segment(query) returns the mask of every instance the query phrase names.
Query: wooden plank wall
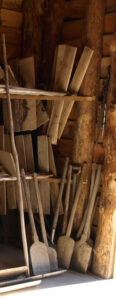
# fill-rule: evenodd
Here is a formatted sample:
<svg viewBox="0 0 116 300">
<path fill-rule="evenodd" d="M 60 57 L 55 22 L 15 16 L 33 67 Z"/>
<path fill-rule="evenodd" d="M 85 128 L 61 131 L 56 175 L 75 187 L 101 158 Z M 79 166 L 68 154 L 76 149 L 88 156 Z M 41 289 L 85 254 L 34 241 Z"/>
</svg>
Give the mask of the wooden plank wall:
<svg viewBox="0 0 116 300">
<path fill-rule="evenodd" d="M 0 2 L 0 42 L 1 40 L 1 36 L 2 32 L 4 32 L 6 37 L 7 49 L 7 55 L 8 59 L 12 59 L 15 58 L 20 57 L 21 53 L 21 34 L 23 18 L 22 6 L 23 0 L 3 0 L 1 1 Z M 1 63 L 2 61 L 2 47 L 0 47 L 0 51 Z"/>
<path fill-rule="evenodd" d="M 78 50 L 78 59 L 80 56 L 82 49 L 82 34 L 84 21 L 84 17 L 85 13 L 87 0 L 70 0 L 65 2 L 64 17 L 64 21 L 62 30 L 61 43 L 66 44 L 77 46 Z M 105 80 L 107 76 L 107 68 L 110 63 L 109 52 L 109 46 L 112 35 L 116 29 L 116 0 L 107 0 L 106 3 L 104 27 L 103 44 L 102 49 L 101 72 L 99 94 L 101 94 L 102 87 Z M 75 106 L 73 108 L 66 126 L 63 133 L 62 139 L 58 142 L 57 153 L 62 157 L 58 158 L 58 166 L 62 165 L 63 157 L 69 155 L 71 156 L 72 150 L 72 143 L 74 131 L 75 121 Z M 102 138 L 100 135 L 99 141 L 98 148 L 94 150 L 93 161 L 98 162 L 103 162 L 104 154 L 103 144 L 102 142 Z M 60 167 L 59 170 L 60 173 Z"/>
</svg>

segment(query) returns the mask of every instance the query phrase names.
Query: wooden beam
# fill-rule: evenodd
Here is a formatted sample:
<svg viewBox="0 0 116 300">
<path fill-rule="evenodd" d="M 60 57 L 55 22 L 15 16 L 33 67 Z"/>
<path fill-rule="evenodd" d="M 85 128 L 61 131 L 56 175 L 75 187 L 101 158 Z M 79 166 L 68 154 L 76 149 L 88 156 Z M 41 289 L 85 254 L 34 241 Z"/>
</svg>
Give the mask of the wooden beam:
<svg viewBox="0 0 116 300">
<path fill-rule="evenodd" d="M 42 47 L 41 51 L 42 55 L 41 60 L 41 64 L 39 74 L 39 81 L 43 83 L 48 88 L 50 88 L 51 80 L 51 71 L 53 63 L 53 58 L 55 53 L 55 49 L 58 44 L 60 43 L 61 37 L 61 33 L 64 16 L 64 6 L 65 0 L 50 0 L 45 2 L 47 3 L 46 8 L 44 11 L 43 22 L 43 32 Z"/>
<path fill-rule="evenodd" d="M 112 39 L 112 35 L 114 34 L 110 33 L 112 34 L 104 34 L 103 38 L 102 51 L 102 55 L 105 56 L 109 56 L 110 54 L 110 43 Z M 82 51 L 82 39 L 76 39 L 74 40 L 67 40 L 62 43 L 64 43 L 68 45 L 73 46 L 78 48 L 78 52 L 79 58 Z"/>
<path fill-rule="evenodd" d="M 114 268 L 116 264 L 116 225 L 115 227 L 116 221 L 116 201 L 115 203 L 116 195 L 116 158 L 115 154 L 116 144 L 115 136 L 116 132 L 116 98 L 116 34 L 114 34 L 114 38 L 110 46 L 111 56 L 111 66 L 109 87 L 107 95 L 106 104 L 106 124 L 104 142 L 105 157 L 102 178 L 102 193 L 100 199 L 99 217 L 97 234 L 95 244 L 93 260 L 92 269 L 94 273 L 101 277 L 106 278 L 112 278 L 114 272 L 115 277 L 116 275 Z"/>
<path fill-rule="evenodd" d="M 53 92 L 49 91 L 39 90 L 34 89 L 18 88 L 10 87 L 10 93 L 11 99 L 17 99 L 21 100 L 24 99 L 28 99 L 32 100 L 32 99 L 36 100 L 40 100 L 57 101 L 55 100 L 62 101 L 68 101 L 66 100 L 73 101 L 90 101 L 95 101 L 96 99 L 96 97 L 95 96 L 89 97 L 90 96 L 86 97 L 73 95 L 69 96 L 64 93 Z M 5 86 L 1 85 L 3 86 L 0 86 L 0 97 L 1 99 L 5 99 L 6 97 L 6 93 Z"/>
<path fill-rule="evenodd" d="M 21 9 L 22 7 L 23 0 L 14 0 L 16 1 L 12 0 L 2 0 L 0 6 L 0 7 L 11 10 L 16 10 L 16 11 Z"/>
<path fill-rule="evenodd" d="M 96 103 L 92 102 L 87 104 L 78 102 L 76 105 L 76 120 L 74 136 L 73 144 L 72 159 L 73 163 L 81 165 L 85 162 L 87 163 L 87 171 L 85 175 L 86 180 L 87 184 L 83 188 L 83 192 L 80 197 L 74 221 L 74 229 L 77 230 L 81 223 L 82 218 L 85 206 L 89 195 L 89 191 L 91 174 L 91 165 L 93 157 L 94 143 L 95 139 L 96 117 Z M 99 79 L 100 73 L 101 56 L 101 52 L 103 33 L 104 10 L 105 6 L 104 7 L 105 0 L 89 0 L 88 2 L 86 15 L 85 20 L 85 26 L 83 34 L 83 44 L 86 45 L 94 50 L 94 52 L 80 89 L 80 94 L 85 95 L 92 96 L 93 94 L 97 96 L 98 94 Z"/>
<path fill-rule="evenodd" d="M 82 33 L 84 24 L 83 19 L 77 19 L 79 20 L 67 21 L 69 22 L 64 22 L 62 32 L 62 41 L 71 40 L 73 40 L 78 39 L 82 37 Z M 104 33 L 107 34 L 115 32 L 116 28 L 116 12 L 114 12 L 105 15 L 104 24 Z"/>
<path fill-rule="evenodd" d="M 19 28 L 17 29 L 21 28 L 23 19 L 23 15 L 22 12 L 19 12 L 6 9 L 2 8 L 1 7 L 0 14 L 0 22 L 1 26 L 3 26 L 8 27 L 6 26 L 13 28 Z"/>
<path fill-rule="evenodd" d="M 77 0 L 79 1 L 71 0 L 73 1 L 69 1 L 65 3 L 64 16 L 64 18 L 80 18 L 84 17 L 84 16 L 86 9 L 87 0 Z M 106 0 L 105 3 L 105 12 L 111 12 L 116 11 L 116 1 L 114 0 Z"/>
<path fill-rule="evenodd" d="M 13 28 L 12 29 L 11 31 L 11 27 L 5 27 L 1 26 L 3 27 L 0 26 L 0 43 L 2 40 L 2 33 L 5 33 L 6 40 L 7 46 L 7 48 L 12 45 L 13 48 L 13 45 L 20 45 L 21 43 L 21 29 L 17 29 Z"/>
</svg>

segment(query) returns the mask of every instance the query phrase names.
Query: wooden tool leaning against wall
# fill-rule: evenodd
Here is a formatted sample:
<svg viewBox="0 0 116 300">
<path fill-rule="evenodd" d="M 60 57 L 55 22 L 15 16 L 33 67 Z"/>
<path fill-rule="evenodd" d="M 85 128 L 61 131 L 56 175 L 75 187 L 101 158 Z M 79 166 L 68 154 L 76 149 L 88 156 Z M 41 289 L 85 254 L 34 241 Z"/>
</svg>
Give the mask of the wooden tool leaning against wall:
<svg viewBox="0 0 116 300">
<path fill-rule="evenodd" d="M 83 232 L 85 226 L 88 210 L 88 205 L 87 205 L 86 209 L 85 209 L 82 221 L 80 226 L 77 232 L 76 239 L 76 240 L 80 240 L 78 239 L 82 236 L 81 235 Z M 88 204 L 89 202 L 90 200 L 92 195 L 94 186 L 95 184 L 96 170 L 97 166 L 96 163 L 93 163 L 92 166 L 91 182 L 89 197 Z"/>
<path fill-rule="evenodd" d="M 52 272 L 58 270 L 58 266 L 57 253 L 55 249 L 51 247 L 49 247 L 47 236 L 45 225 L 43 210 L 41 198 L 37 179 L 37 175 L 35 172 L 33 176 L 34 180 L 34 183 L 37 200 L 39 213 L 41 227 L 42 237 L 45 244 L 47 248 L 50 264 L 50 271 Z"/>
<path fill-rule="evenodd" d="M 9 126 L 10 136 L 11 142 L 11 146 L 14 160 L 16 169 L 17 180 L 18 198 L 18 202 L 20 215 L 20 219 L 21 231 L 23 247 L 25 263 L 25 266 L 22 267 L 23 271 L 22 270 L 23 274 L 25 272 L 28 276 L 30 272 L 29 267 L 29 259 L 28 252 L 26 235 L 25 224 L 24 216 L 23 203 L 23 199 L 21 181 L 20 175 L 19 162 L 17 152 L 15 144 L 14 134 L 14 130 L 13 119 L 11 102 L 9 88 L 9 79 L 8 72 L 7 59 L 6 50 L 5 35 L 3 34 L 2 33 L 3 52 L 4 60 L 5 74 L 6 84 L 7 102 L 8 108 Z M 17 267 L 14 271 L 12 268 L 10 271 L 12 275 L 13 273 L 17 272 L 17 274 L 19 270 Z M 5 271 L 7 271 L 6 269 Z"/>
<path fill-rule="evenodd" d="M 70 264 L 74 248 L 75 243 L 73 239 L 70 237 L 72 229 L 73 223 L 74 218 L 76 210 L 78 203 L 79 198 L 82 191 L 82 189 L 84 182 L 84 177 L 83 177 L 85 173 L 87 167 L 85 163 L 82 167 L 80 178 L 76 193 L 72 209 L 68 224 L 66 232 L 66 235 L 64 236 L 59 237 L 57 243 L 57 250 L 59 266 L 60 266 L 67 269 L 70 267 Z"/>
<path fill-rule="evenodd" d="M 92 247 L 89 243 L 88 240 L 90 236 L 91 220 L 92 214 L 94 207 L 96 197 L 99 187 L 101 176 L 101 165 L 98 165 L 98 167 L 95 182 L 92 194 L 88 205 L 88 209 L 86 221 L 83 233 L 80 240 L 75 243 L 75 245 L 72 257 L 71 264 L 71 268 L 77 271 L 86 272 L 90 264 L 92 255 Z"/>
<path fill-rule="evenodd" d="M 61 182 L 60 186 L 59 193 L 56 205 L 56 207 L 54 215 L 52 227 L 51 237 L 51 241 L 52 245 L 54 243 L 54 239 L 56 230 L 56 228 L 58 220 L 59 211 L 60 207 L 63 194 L 65 181 L 68 167 L 69 159 L 69 157 L 66 157 L 66 158 L 63 171 Z"/>
<path fill-rule="evenodd" d="M 31 227 L 33 244 L 31 245 L 30 252 L 32 267 L 34 275 L 42 274 L 50 272 L 50 263 L 47 248 L 45 244 L 39 241 L 39 240 L 36 229 L 32 209 L 30 195 L 26 180 L 24 171 L 22 168 L 21 175 L 22 173 L 23 184 L 27 202 L 29 218 Z"/>
</svg>

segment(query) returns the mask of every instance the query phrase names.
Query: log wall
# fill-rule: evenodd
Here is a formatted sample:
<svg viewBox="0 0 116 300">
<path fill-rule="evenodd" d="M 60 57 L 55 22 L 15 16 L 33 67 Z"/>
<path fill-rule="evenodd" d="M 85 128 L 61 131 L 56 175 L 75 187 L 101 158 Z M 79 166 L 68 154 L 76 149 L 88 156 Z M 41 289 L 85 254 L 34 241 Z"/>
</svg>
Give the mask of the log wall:
<svg viewBox="0 0 116 300">
<path fill-rule="evenodd" d="M 76 46 L 78 50 L 77 53 L 77 62 L 82 52 L 82 37 L 84 20 L 86 5 L 86 0 L 70 0 L 65 2 L 64 17 L 64 21 L 62 30 L 61 43 Z M 110 64 L 110 43 L 112 36 L 116 29 L 116 0 L 106 0 L 105 14 L 104 27 L 103 42 L 102 49 L 101 70 L 99 90 L 99 96 L 101 96 L 103 88 L 103 85 L 108 75 L 108 67 Z M 73 139 L 75 124 L 75 106 L 74 106 L 71 113 L 65 128 L 61 139 L 58 143 L 57 152 L 58 162 L 58 166 L 62 165 L 65 156 L 69 155 L 71 158 L 72 154 Z M 98 142 L 98 146 L 94 148 L 93 158 L 93 162 L 99 163 L 103 163 L 104 159 L 104 149 L 103 142 L 102 131 L 101 131 Z M 98 220 L 98 213 L 99 203 L 95 213 L 92 228 L 92 234 L 94 238 L 96 236 Z M 98 118 L 99 120 L 100 107 L 98 103 Z M 97 125 L 96 127 L 96 137 L 97 135 Z M 59 173 L 61 172 L 60 166 Z"/>
<path fill-rule="evenodd" d="M 86 0 L 70 0 L 65 2 L 64 15 L 64 22 L 63 24 L 61 40 L 63 44 L 67 44 L 75 46 L 78 48 L 78 57 L 79 59 L 82 49 L 82 37 L 84 18 L 86 6 Z M 116 29 L 116 0 L 106 0 L 105 16 L 104 27 L 104 32 L 102 50 L 101 71 L 99 91 L 100 95 L 103 87 L 103 84 L 107 76 L 107 68 L 110 63 L 109 47 L 112 36 Z M 72 151 L 72 144 L 75 122 L 75 106 L 74 106 L 71 113 L 63 134 L 62 138 L 58 144 L 58 152 L 61 156 L 65 156 L 70 155 L 71 157 Z M 103 146 L 101 134 L 98 142 L 99 144 L 98 149 L 94 148 L 93 161 L 97 162 L 103 162 Z"/>
<path fill-rule="evenodd" d="M 4 32 L 6 37 L 7 49 L 7 55 L 8 59 L 13 59 L 21 56 L 21 47 L 22 29 L 23 17 L 22 6 L 23 0 L 4 0 L 0 1 L 0 41 L 2 32 Z M 0 47 L 0 60 L 2 63 L 2 47 Z"/>
</svg>

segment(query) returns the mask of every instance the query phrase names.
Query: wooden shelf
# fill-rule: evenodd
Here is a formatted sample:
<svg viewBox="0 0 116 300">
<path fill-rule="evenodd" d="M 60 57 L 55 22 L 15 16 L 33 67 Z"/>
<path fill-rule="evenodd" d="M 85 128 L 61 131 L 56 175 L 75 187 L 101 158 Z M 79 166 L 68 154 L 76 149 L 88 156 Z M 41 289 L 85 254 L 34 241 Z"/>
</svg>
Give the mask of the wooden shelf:
<svg viewBox="0 0 116 300">
<path fill-rule="evenodd" d="M 96 97 L 95 96 L 91 97 L 86 97 L 74 95 L 70 95 L 65 93 L 54 92 L 52 91 L 48 91 L 36 89 L 31 89 L 12 87 L 10 85 L 10 95 L 11 99 L 16 99 L 20 100 L 24 99 L 31 100 L 48 100 L 57 101 L 55 100 L 62 101 L 95 101 L 96 99 Z M 0 85 L 0 98 L 3 99 L 7 97 L 5 85 Z"/>
<path fill-rule="evenodd" d="M 47 175 L 37 174 L 37 180 L 43 182 L 56 183 L 60 183 L 61 181 L 61 179 L 59 178 L 54 177 L 53 174 Z M 6 182 L 17 181 L 17 177 L 13 176 L 5 175 L 0 175 L 0 182 Z M 33 179 L 33 175 L 31 174 L 26 174 L 26 181 L 27 179 L 29 181 Z M 65 180 L 65 184 L 67 181 L 68 180 Z"/>
</svg>

